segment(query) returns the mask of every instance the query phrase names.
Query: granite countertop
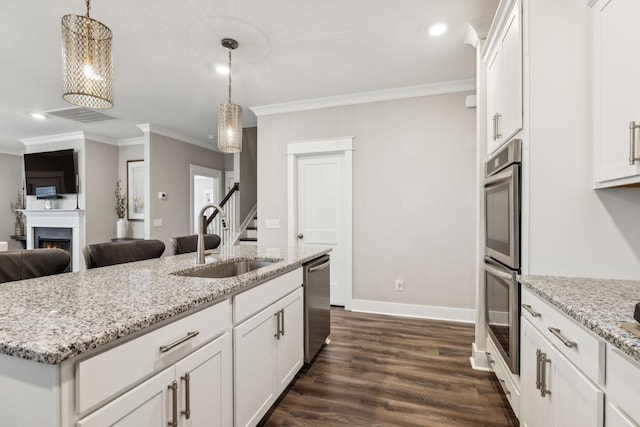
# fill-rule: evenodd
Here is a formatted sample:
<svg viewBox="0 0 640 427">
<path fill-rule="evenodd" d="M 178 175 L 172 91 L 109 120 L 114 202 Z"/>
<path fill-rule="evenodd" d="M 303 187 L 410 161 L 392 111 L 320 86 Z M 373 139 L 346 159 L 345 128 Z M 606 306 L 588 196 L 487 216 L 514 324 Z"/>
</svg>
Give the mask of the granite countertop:
<svg viewBox="0 0 640 427">
<path fill-rule="evenodd" d="M 199 267 L 195 263 L 195 253 L 162 258 L 14 282 L 3 283 L 0 287 L 0 353 L 48 364 L 55 364 L 121 338 L 179 314 L 249 288 L 260 282 L 295 268 L 329 251 L 323 248 L 277 248 L 253 246 L 235 246 L 222 249 L 221 253 L 206 256 L 206 264 L 214 264 L 229 260 L 274 259 L 281 260 L 269 266 L 231 278 L 218 279 L 198 278 L 176 275 L 171 273 Z"/>
<path fill-rule="evenodd" d="M 640 361 L 640 339 L 618 326 L 622 322 L 635 322 L 633 315 L 635 304 L 640 302 L 640 281 L 541 276 L 519 276 L 518 279 L 521 284 L 549 302 L 554 306 L 580 323 L 635 360 Z"/>
</svg>

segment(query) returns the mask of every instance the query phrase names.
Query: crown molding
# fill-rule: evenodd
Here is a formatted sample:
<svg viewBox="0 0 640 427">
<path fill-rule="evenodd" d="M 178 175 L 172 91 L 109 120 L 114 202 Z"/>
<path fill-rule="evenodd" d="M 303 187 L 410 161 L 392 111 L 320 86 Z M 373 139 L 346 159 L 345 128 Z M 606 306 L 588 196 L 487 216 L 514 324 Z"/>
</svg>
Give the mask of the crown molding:
<svg viewBox="0 0 640 427">
<path fill-rule="evenodd" d="M 180 133 L 176 131 L 158 126 L 153 124 L 138 124 L 137 127 L 141 129 L 145 134 L 152 133 L 174 139 L 178 141 L 187 143 L 207 149 L 213 151 L 217 152 L 211 143 L 187 136 Z"/>
<path fill-rule="evenodd" d="M 117 144 L 119 147 L 128 146 L 143 145 L 145 140 L 144 137 L 133 137 L 135 138 L 131 138 L 119 139 Z"/>
<path fill-rule="evenodd" d="M 19 139 L 20 142 L 27 147 L 32 146 L 45 144 L 52 143 L 73 141 L 84 140 L 85 136 L 84 132 L 80 131 L 72 132 L 45 136 L 28 138 Z"/>
<path fill-rule="evenodd" d="M 118 146 L 118 140 L 114 138 L 96 134 L 84 132 L 84 138 L 92 141 L 106 144 L 116 146 Z"/>
<path fill-rule="evenodd" d="M 428 84 L 391 89 L 357 93 L 353 94 L 328 97 L 270 105 L 249 107 L 257 117 L 269 115 L 336 107 L 353 105 L 418 97 L 472 91 L 476 91 L 476 83 L 475 79 L 467 79 L 447 82 Z"/>
<path fill-rule="evenodd" d="M 9 147 L 0 146 L 0 154 L 13 155 L 18 156 L 22 156 L 25 152 L 25 150 L 21 149 L 13 149 Z"/>
</svg>

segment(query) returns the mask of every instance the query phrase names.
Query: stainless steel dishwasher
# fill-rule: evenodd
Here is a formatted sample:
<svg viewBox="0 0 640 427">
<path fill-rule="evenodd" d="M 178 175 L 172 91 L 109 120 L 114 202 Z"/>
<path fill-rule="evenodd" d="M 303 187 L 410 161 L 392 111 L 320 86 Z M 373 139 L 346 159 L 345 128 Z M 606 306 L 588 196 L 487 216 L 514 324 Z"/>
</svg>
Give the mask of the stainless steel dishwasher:
<svg viewBox="0 0 640 427">
<path fill-rule="evenodd" d="M 323 345 L 328 342 L 328 338 L 330 334 L 330 260 L 329 255 L 325 255 L 304 264 L 304 339 L 305 343 L 304 348 L 304 363 L 310 363 Z"/>
</svg>

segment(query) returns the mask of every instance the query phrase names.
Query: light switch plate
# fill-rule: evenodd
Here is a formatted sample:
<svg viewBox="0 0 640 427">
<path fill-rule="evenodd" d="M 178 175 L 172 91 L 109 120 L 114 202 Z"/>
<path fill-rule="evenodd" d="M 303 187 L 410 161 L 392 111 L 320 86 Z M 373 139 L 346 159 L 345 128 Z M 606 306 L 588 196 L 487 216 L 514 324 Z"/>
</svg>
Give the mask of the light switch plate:
<svg viewBox="0 0 640 427">
<path fill-rule="evenodd" d="M 156 227 L 160 227 L 164 224 L 163 223 L 162 219 L 154 219 L 153 222 L 153 226 Z"/>
<path fill-rule="evenodd" d="M 265 228 L 268 229 L 279 229 L 280 227 L 280 223 L 279 219 L 269 219 L 265 220 Z"/>
</svg>

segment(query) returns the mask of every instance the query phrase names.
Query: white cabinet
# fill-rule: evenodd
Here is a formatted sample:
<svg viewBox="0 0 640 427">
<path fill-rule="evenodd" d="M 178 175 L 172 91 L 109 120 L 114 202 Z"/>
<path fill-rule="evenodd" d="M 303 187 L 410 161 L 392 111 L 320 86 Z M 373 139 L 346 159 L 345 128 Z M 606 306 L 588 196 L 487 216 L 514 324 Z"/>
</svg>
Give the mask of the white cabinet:
<svg viewBox="0 0 640 427">
<path fill-rule="evenodd" d="M 171 426 L 178 427 L 217 426 L 224 427 L 232 424 L 231 337 L 228 333 L 199 349 L 181 361 L 150 378 L 118 398 L 100 408 L 78 422 L 78 427 L 97 427 L 109 425 L 116 425 L 124 427 L 146 427 Z"/>
<path fill-rule="evenodd" d="M 606 422 L 606 427 L 638 427 L 640 424 L 640 412 L 638 384 L 640 384 L 640 363 L 630 358 L 611 346 L 607 347 L 607 363 L 606 370 L 607 384 L 606 389 L 607 395 Z"/>
<path fill-rule="evenodd" d="M 636 157 L 640 157 L 640 129 L 630 129 L 630 122 L 640 123 L 640 85 L 637 78 L 640 72 L 640 58 L 633 52 L 640 42 L 640 34 L 637 29 L 638 19 L 640 15 L 640 2 L 633 0 L 601 0 L 593 7 L 594 29 L 594 163 L 594 179 L 596 188 L 600 188 L 640 183 L 640 160 L 630 164 L 633 150 Z M 631 145 L 633 138 L 636 145 Z"/>
<path fill-rule="evenodd" d="M 506 6 L 501 4 L 486 44 L 486 49 L 483 53 L 483 58 L 487 65 L 487 131 L 488 135 L 487 148 L 488 154 L 492 153 L 509 140 L 522 128 L 523 105 L 522 90 L 522 45 L 521 22 L 521 5 L 519 0 L 510 2 L 503 2 Z"/>
<path fill-rule="evenodd" d="M 234 329 L 234 363 L 235 426 L 251 426 L 256 425 L 302 366 L 303 360 L 303 291 L 299 284 L 296 290 L 238 325 Z"/>
<path fill-rule="evenodd" d="M 574 365 L 559 352 L 528 320 L 522 319 L 521 328 L 521 391 L 522 395 L 521 420 L 522 425 L 528 427 L 603 427 L 604 393 L 595 385 Z"/>
</svg>

